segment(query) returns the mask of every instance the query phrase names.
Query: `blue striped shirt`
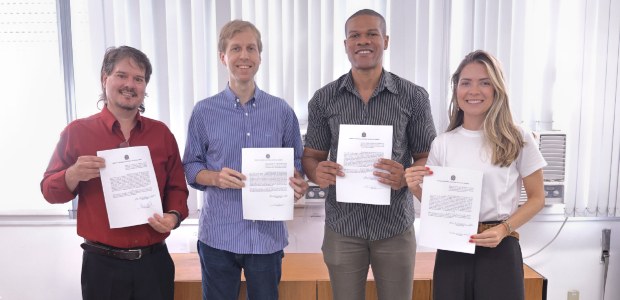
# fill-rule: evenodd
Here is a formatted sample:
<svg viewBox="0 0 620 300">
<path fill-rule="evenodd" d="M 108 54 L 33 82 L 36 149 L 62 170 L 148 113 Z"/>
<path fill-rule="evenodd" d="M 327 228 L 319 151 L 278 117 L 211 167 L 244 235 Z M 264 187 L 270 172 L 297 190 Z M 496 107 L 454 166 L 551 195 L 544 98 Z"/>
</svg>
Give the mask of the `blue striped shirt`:
<svg viewBox="0 0 620 300">
<path fill-rule="evenodd" d="M 392 159 L 407 168 L 412 165 L 412 154 L 421 154 L 429 151 L 432 142 L 436 135 L 428 95 L 424 89 L 390 72 L 383 71 L 380 81 L 367 104 L 363 102 L 356 89 L 350 72 L 318 90 L 308 104 L 309 112 L 306 147 L 322 151 L 329 151 L 329 160 L 335 162 L 337 157 L 340 124 L 393 125 Z M 407 187 L 391 191 L 391 205 L 375 205 L 337 202 L 336 197 L 337 185 L 330 185 L 325 205 L 326 217 L 326 225 L 334 231 L 343 235 L 357 237 L 373 241 L 393 237 L 407 230 L 413 223 L 415 215 L 412 199 L 407 199 Z"/>
<path fill-rule="evenodd" d="M 228 86 L 224 91 L 198 102 L 195 106 L 189 124 L 187 142 L 183 159 L 184 167 L 188 183 L 194 188 L 204 191 L 204 203 L 200 217 L 199 240 L 211 247 L 239 254 L 269 254 L 284 249 L 288 243 L 288 235 L 284 221 L 258 221 L 242 220 L 242 191 L 238 189 L 221 189 L 217 187 L 200 185 L 196 181 L 197 174 L 203 170 L 219 171 L 225 167 L 241 172 L 241 156 L 242 148 L 286 147 L 294 149 L 294 158 L 295 168 L 301 173 L 302 145 L 298 121 L 293 110 L 283 99 L 272 96 L 256 88 L 254 97 L 242 106 Z"/>
</svg>

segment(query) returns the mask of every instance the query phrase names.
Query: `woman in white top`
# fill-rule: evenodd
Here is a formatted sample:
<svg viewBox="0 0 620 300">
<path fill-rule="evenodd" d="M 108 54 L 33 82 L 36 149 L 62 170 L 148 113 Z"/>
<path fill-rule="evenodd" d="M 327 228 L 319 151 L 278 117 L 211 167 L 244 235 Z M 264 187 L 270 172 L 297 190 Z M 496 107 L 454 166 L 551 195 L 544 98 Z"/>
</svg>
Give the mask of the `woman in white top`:
<svg viewBox="0 0 620 300">
<path fill-rule="evenodd" d="M 476 299 L 524 299 L 524 289 L 521 251 L 516 230 L 540 211 L 544 205 L 544 194 L 542 169 L 546 164 L 531 133 L 513 123 L 503 75 L 499 62 L 491 55 L 479 49 L 467 55 L 452 76 L 452 98 L 450 106 L 450 123 L 446 132 L 434 139 L 427 162 L 427 167 L 415 166 L 407 169 L 405 177 L 410 191 L 421 200 L 423 178 L 432 174 L 432 166 L 440 166 L 483 170 L 483 177 L 479 232 L 471 236 L 470 243 L 476 244 L 475 255 L 441 250 L 437 250 L 433 281 L 433 294 L 435 300 Z M 527 194 L 527 200 L 522 206 L 518 206 L 522 184 Z"/>
</svg>

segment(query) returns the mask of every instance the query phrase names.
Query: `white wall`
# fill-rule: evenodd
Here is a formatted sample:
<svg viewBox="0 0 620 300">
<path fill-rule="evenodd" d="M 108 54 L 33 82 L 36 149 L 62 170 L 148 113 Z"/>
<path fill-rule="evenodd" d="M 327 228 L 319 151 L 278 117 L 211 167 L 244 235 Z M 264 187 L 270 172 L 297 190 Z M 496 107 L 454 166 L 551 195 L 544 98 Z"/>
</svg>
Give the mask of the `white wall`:
<svg viewBox="0 0 620 300">
<path fill-rule="evenodd" d="M 80 285 L 81 251 L 80 245 L 81 241 L 77 235 L 75 225 L 60 225 L 44 226 L 34 225 L 24 226 L 0 225 L 0 236 L 2 240 L 0 248 L 0 300 L 37 300 L 41 299 L 56 300 L 63 300 L 81 299 Z"/>
<path fill-rule="evenodd" d="M 44 222 L 38 223 L 0 220 L 0 235 L 3 241 L 0 248 L 0 300 L 63 300 L 80 299 L 81 240 L 77 235 L 72 221 Z M 575 289 L 580 291 L 580 300 L 590 300 L 601 299 L 603 266 L 600 262 L 600 245 L 601 229 L 612 228 L 612 246 L 606 299 L 620 299 L 620 286 L 612 283 L 620 282 L 620 220 L 588 220 L 570 219 L 555 242 L 542 252 L 526 261 L 529 265 L 548 279 L 548 300 L 564 300 L 568 290 Z M 323 223 L 320 216 L 314 211 L 297 209 L 296 220 L 289 223 L 290 235 L 290 244 L 286 252 L 320 252 L 320 245 L 323 234 Z M 519 230 L 524 256 L 528 255 L 539 249 L 553 237 L 561 225 L 562 218 L 555 216 L 540 216 Z M 195 221 L 184 225 L 173 233 L 167 241 L 171 250 L 179 252 L 194 251 L 197 226 Z"/>
<path fill-rule="evenodd" d="M 567 298 L 567 291 L 572 289 L 579 290 L 581 300 L 593 300 L 602 299 L 603 271 L 603 265 L 600 261 L 601 253 L 601 241 L 602 229 L 611 228 L 611 241 L 610 262 L 607 281 L 607 290 L 605 299 L 612 300 L 620 299 L 620 286 L 616 283 L 620 282 L 620 221 L 603 220 L 597 221 L 588 221 L 576 219 L 569 219 L 558 238 L 547 248 L 533 257 L 525 260 L 526 263 L 548 279 L 548 300 L 562 300 Z M 521 243 L 524 256 L 534 253 L 551 240 L 561 225 L 562 221 L 544 221 L 536 220 L 525 225 L 521 230 Z"/>
</svg>

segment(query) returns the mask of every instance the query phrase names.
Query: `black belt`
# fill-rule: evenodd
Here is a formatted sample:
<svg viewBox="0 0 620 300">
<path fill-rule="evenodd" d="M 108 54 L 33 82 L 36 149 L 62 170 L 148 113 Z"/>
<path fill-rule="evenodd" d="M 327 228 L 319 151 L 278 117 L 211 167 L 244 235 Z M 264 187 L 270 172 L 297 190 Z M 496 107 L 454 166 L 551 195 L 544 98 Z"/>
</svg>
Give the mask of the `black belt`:
<svg viewBox="0 0 620 300">
<path fill-rule="evenodd" d="M 128 260 L 137 260 L 148 254 L 154 253 L 159 251 L 165 247 L 165 243 L 163 242 L 152 245 L 147 247 L 127 249 L 117 248 L 94 242 L 86 240 L 80 245 L 84 250 L 88 252 L 107 256 L 119 259 Z"/>
</svg>

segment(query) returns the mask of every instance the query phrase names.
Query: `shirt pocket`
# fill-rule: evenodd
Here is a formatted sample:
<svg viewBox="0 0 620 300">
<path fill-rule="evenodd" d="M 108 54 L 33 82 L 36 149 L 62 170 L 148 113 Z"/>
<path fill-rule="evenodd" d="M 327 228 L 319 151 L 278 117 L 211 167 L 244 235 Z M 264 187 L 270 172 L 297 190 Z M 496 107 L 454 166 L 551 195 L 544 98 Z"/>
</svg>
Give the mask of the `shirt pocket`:
<svg viewBox="0 0 620 300">
<path fill-rule="evenodd" d="M 283 146 L 283 130 L 282 125 L 278 122 L 269 122 L 265 124 L 261 124 L 264 126 L 256 127 L 253 131 L 251 139 L 251 147 L 258 148 L 279 148 Z"/>
</svg>

